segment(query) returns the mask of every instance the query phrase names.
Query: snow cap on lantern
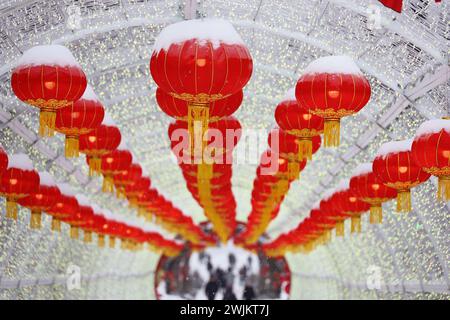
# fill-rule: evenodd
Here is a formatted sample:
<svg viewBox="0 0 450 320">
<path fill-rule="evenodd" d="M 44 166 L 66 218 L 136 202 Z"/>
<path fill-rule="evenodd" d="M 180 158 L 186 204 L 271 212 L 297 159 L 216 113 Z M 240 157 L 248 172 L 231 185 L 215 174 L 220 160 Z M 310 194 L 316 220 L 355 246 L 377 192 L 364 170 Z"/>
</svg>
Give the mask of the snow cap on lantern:
<svg viewBox="0 0 450 320">
<path fill-rule="evenodd" d="M 427 121 L 421 124 L 416 133 L 411 150 L 414 161 L 426 172 L 437 177 L 438 177 L 438 185 L 437 196 L 439 200 L 450 201 L 450 119 L 446 118 L 442 119 L 435 119 Z"/>
<path fill-rule="evenodd" d="M 397 198 L 397 212 L 407 212 L 411 211 L 411 200 L 410 189 L 426 181 L 430 176 L 429 174 L 422 170 L 422 168 L 416 164 L 412 157 L 411 148 L 413 140 L 408 138 L 408 140 L 394 141 L 383 144 L 378 151 L 376 157 L 373 162 L 373 171 L 385 185 L 398 191 Z"/>
<path fill-rule="evenodd" d="M 22 56 L 17 62 L 12 74 L 11 82 L 12 88 L 16 96 L 21 100 L 40 109 L 40 126 L 39 133 L 43 136 L 52 136 L 55 128 L 55 122 L 56 110 L 72 103 L 80 98 L 86 89 L 87 82 L 86 77 L 80 66 L 71 53 L 66 47 L 59 45 L 40 45 L 32 48 L 24 52 Z"/>
<path fill-rule="evenodd" d="M 364 76 L 354 61 L 349 56 L 326 56 L 318 59 L 310 63 L 305 69 L 296 86 L 296 97 L 299 104 L 313 113 L 324 118 L 324 145 L 327 147 L 334 146 L 338 146 L 340 142 L 340 118 L 355 114 L 367 104 L 370 98 L 371 92 L 370 84 Z"/>
<path fill-rule="evenodd" d="M 18 200 L 27 196 L 39 187 L 39 183 L 40 181 L 38 173 L 34 170 L 32 162 L 26 154 L 19 153 L 12 155 L 8 158 L 8 165 L 6 170 L 1 174 L 0 192 L 6 199 L 6 214 L 8 218 L 17 219 L 18 208 L 17 203 Z"/>
</svg>

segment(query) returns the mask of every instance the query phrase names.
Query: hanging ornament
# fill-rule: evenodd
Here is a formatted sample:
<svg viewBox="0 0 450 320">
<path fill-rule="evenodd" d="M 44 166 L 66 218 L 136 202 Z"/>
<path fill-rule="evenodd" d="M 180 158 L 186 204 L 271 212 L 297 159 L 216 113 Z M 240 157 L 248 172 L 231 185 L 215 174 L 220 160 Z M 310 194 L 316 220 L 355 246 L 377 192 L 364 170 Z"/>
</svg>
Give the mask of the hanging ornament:
<svg viewBox="0 0 450 320">
<path fill-rule="evenodd" d="M 108 116 L 106 114 L 103 122 L 104 123 L 87 134 L 81 135 L 79 138 L 79 150 L 88 156 L 88 162 L 91 176 L 101 173 L 101 157 L 115 150 L 120 145 L 121 139 L 121 134 L 119 130 Z"/>
<path fill-rule="evenodd" d="M 196 143 L 197 137 L 202 137 L 207 128 L 211 114 L 210 103 L 219 100 L 226 98 L 240 91 L 248 82 L 252 73 L 252 59 L 247 48 L 233 26 L 227 21 L 215 19 L 203 19 L 201 20 L 189 20 L 170 25 L 163 30 L 155 41 L 154 49 L 150 63 L 150 70 L 153 78 L 161 89 L 175 98 L 187 101 L 188 105 L 187 114 L 181 115 L 187 118 L 190 137 L 193 137 L 194 145 L 190 147 L 197 153 L 202 153 L 202 143 Z"/>
<path fill-rule="evenodd" d="M 298 145 L 298 157 L 299 161 L 306 159 L 311 161 L 313 153 L 313 139 L 320 141 L 320 136 L 323 132 L 324 125 L 324 121 L 322 117 L 312 114 L 306 109 L 300 106 L 295 97 L 295 88 L 289 90 L 286 96 L 278 106 L 275 111 L 275 118 L 277 123 L 281 129 L 294 136 L 297 137 L 296 142 Z"/>
<path fill-rule="evenodd" d="M 345 56 L 329 56 L 320 58 L 309 64 L 298 81 L 296 88 L 296 97 L 298 102 L 301 107 L 307 109 L 311 113 L 324 118 L 324 147 L 332 147 L 339 146 L 340 142 L 340 119 L 347 116 L 353 115 L 363 108 L 369 101 L 371 93 L 371 88 L 369 83 L 353 60 L 349 57 Z"/>
<path fill-rule="evenodd" d="M 356 194 L 358 198 L 370 205 L 370 224 L 377 224 L 382 222 L 382 203 L 386 202 L 397 197 L 397 193 L 396 189 L 391 188 L 385 185 L 382 181 L 372 170 L 372 163 L 366 163 L 358 166 L 353 173 L 352 177 L 350 180 L 350 189 Z"/>
<path fill-rule="evenodd" d="M 40 123 L 39 134 L 42 136 L 51 136 L 54 134 L 56 114 L 57 109 L 64 107 L 80 99 L 86 89 L 87 83 L 86 77 L 80 66 L 71 53 L 66 47 L 59 45 L 45 45 L 41 46 L 36 46 L 24 52 L 22 56 L 18 61 L 12 73 L 11 84 L 14 94 L 22 101 L 40 109 Z"/>
<path fill-rule="evenodd" d="M 438 177 L 438 186 L 437 197 L 439 200 L 450 201 L 450 118 L 445 118 L 443 119 L 435 119 L 424 122 L 418 129 L 412 145 L 411 152 L 415 163 L 422 168 L 422 170 L 434 176 Z"/>
<path fill-rule="evenodd" d="M 135 208 L 139 207 L 138 206 L 137 200 L 140 195 L 144 193 L 149 189 L 151 185 L 151 181 L 150 178 L 146 177 L 140 177 L 139 179 L 132 184 L 125 187 L 125 194 L 127 197 L 129 201 L 131 207 Z"/>
<path fill-rule="evenodd" d="M 385 185 L 398 191 L 397 198 L 397 212 L 411 212 L 411 200 L 410 189 L 426 181 L 431 176 L 415 163 L 411 153 L 412 140 L 404 140 L 402 141 L 394 141 L 383 144 L 379 150 L 376 157 L 373 162 L 373 171 Z"/>
<path fill-rule="evenodd" d="M 57 200 L 60 195 L 60 192 L 54 181 L 52 176 L 46 172 L 39 172 L 40 181 L 40 185 L 31 193 L 27 196 L 18 200 L 18 203 L 22 206 L 26 207 L 31 210 L 30 225 L 31 229 L 37 229 L 41 228 L 41 220 L 42 212 L 44 212 L 55 204 Z"/>
<path fill-rule="evenodd" d="M 351 222 L 351 233 L 361 233 L 361 215 L 370 209 L 370 205 L 367 203 L 360 200 L 354 192 L 350 189 L 345 189 L 335 194 L 336 199 L 335 201 L 339 211 L 350 216 Z"/>
<path fill-rule="evenodd" d="M 94 212 L 91 206 L 90 207 L 90 202 L 88 198 L 78 193 L 75 197 L 78 203 L 78 210 L 73 214 L 62 219 L 62 221 L 70 225 L 70 237 L 77 240 L 80 236 L 79 230 L 83 229 L 85 233 L 85 239 L 89 241 L 90 235 L 88 230 L 93 223 L 92 219 L 93 219 Z"/>
<path fill-rule="evenodd" d="M 17 220 L 18 209 L 17 204 L 18 200 L 26 197 L 38 189 L 40 180 L 38 173 L 34 170 L 32 162 L 26 154 L 14 154 L 8 158 L 8 168 L 1 174 L 0 193 L 1 195 L 6 198 L 6 217 Z"/>
<path fill-rule="evenodd" d="M 125 188 L 133 184 L 141 178 L 142 174 L 142 169 L 140 165 L 138 164 L 131 164 L 129 168 L 122 172 L 114 175 L 113 180 L 114 180 L 114 184 L 116 188 L 117 196 L 119 198 L 124 198 L 126 197 L 125 192 Z"/>
<path fill-rule="evenodd" d="M 65 154 L 66 158 L 79 157 L 79 136 L 90 132 L 102 123 L 104 116 L 104 109 L 90 86 L 88 85 L 82 97 L 68 106 L 61 108 L 56 111 L 56 117 L 55 130 L 65 135 Z"/>
<path fill-rule="evenodd" d="M 76 215 L 79 210 L 79 205 L 74 193 L 68 184 L 63 183 L 57 185 L 61 193 L 56 202 L 52 207 L 46 210 L 46 213 L 52 216 L 51 230 L 59 232 L 61 231 L 61 221 L 72 217 Z"/>
<path fill-rule="evenodd" d="M 114 176 L 120 174 L 124 172 L 131 166 L 132 162 L 132 155 L 130 151 L 121 149 L 121 145 L 117 149 L 101 157 L 101 172 L 104 178 L 103 181 L 102 191 L 112 193 L 114 190 Z"/>
</svg>

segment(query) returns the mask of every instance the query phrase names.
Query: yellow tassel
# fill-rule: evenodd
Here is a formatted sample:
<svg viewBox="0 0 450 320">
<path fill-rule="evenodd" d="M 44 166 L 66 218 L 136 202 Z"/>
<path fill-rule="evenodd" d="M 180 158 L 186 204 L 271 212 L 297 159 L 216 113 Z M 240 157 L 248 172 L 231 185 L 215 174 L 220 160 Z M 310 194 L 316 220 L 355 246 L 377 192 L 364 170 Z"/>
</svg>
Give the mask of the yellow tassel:
<svg viewBox="0 0 450 320">
<path fill-rule="evenodd" d="M 109 242 L 109 247 L 111 248 L 115 248 L 116 246 L 116 238 L 111 236 L 110 235 Z"/>
<path fill-rule="evenodd" d="M 84 243 L 91 243 L 92 241 L 92 232 L 90 231 L 84 231 L 84 240 L 83 238 Z"/>
<path fill-rule="evenodd" d="M 190 145 L 191 155 L 201 156 L 202 159 L 203 149 L 205 145 L 206 141 L 203 141 L 203 137 L 208 128 L 209 116 L 209 105 L 207 104 L 188 102 L 188 128 L 190 139 Z"/>
<path fill-rule="evenodd" d="M 129 200 L 129 207 L 134 209 L 135 208 L 139 207 L 138 206 L 137 198 L 135 197 L 130 197 Z"/>
<path fill-rule="evenodd" d="M 299 179 L 300 170 L 300 166 L 298 162 L 296 161 L 289 161 L 288 164 L 288 177 L 290 181 Z"/>
<path fill-rule="evenodd" d="M 138 211 L 138 216 L 141 217 L 145 216 L 147 212 L 146 207 L 143 206 L 139 206 Z"/>
<path fill-rule="evenodd" d="M 99 175 L 99 174 L 101 170 L 101 158 L 95 157 L 97 156 L 92 156 L 89 160 L 89 176 L 93 177 L 91 176 Z"/>
<path fill-rule="evenodd" d="M 41 212 L 37 211 L 33 211 L 31 212 L 30 223 L 30 228 L 33 229 L 40 229 L 41 227 L 41 216 L 42 216 Z"/>
<path fill-rule="evenodd" d="M 41 109 L 40 113 L 39 126 L 40 124 L 39 131 L 39 135 L 42 137 L 50 137 L 54 136 L 55 125 L 56 119 L 56 111 L 54 110 Z"/>
<path fill-rule="evenodd" d="M 312 139 L 310 138 L 298 138 L 297 137 L 296 142 L 298 146 L 298 159 L 299 161 L 303 161 L 304 159 L 311 160 L 312 158 L 312 146 L 313 148 Z"/>
<path fill-rule="evenodd" d="M 6 202 L 6 217 L 10 219 L 17 220 L 18 214 L 18 206 L 14 199 L 7 199 Z"/>
<path fill-rule="evenodd" d="M 126 250 L 128 247 L 128 243 L 126 242 L 129 242 L 125 239 L 122 239 L 121 242 L 121 248 L 122 250 Z"/>
<path fill-rule="evenodd" d="M 198 165 L 197 174 L 197 178 L 200 185 L 201 181 L 207 180 L 211 180 L 213 177 L 213 165 L 202 162 Z"/>
<path fill-rule="evenodd" d="M 78 227 L 72 226 L 71 224 L 70 229 L 70 237 L 73 239 L 78 239 L 79 237 L 79 231 Z"/>
<path fill-rule="evenodd" d="M 361 218 L 358 214 L 358 216 L 352 216 L 351 219 L 351 233 L 361 233 Z"/>
<path fill-rule="evenodd" d="M 100 235 L 99 233 L 98 238 L 98 247 L 100 248 L 104 248 L 105 246 L 105 237 L 104 235 Z"/>
<path fill-rule="evenodd" d="M 370 224 L 378 224 L 382 223 L 382 219 L 383 217 L 381 204 L 377 205 L 372 205 L 370 208 Z"/>
<path fill-rule="evenodd" d="M 339 237 L 343 237 L 344 235 L 344 221 L 340 221 L 336 223 L 336 236 Z"/>
<path fill-rule="evenodd" d="M 336 147 L 340 145 L 340 119 L 325 119 L 324 124 L 324 146 L 327 147 Z"/>
<path fill-rule="evenodd" d="M 114 191 L 114 184 L 113 177 L 109 175 L 104 175 L 103 183 L 102 188 L 102 192 L 107 193 L 113 193 Z"/>
<path fill-rule="evenodd" d="M 330 230 L 326 230 L 324 234 L 325 235 L 324 244 L 326 244 L 330 242 L 331 240 L 331 232 Z"/>
<path fill-rule="evenodd" d="M 61 221 L 58 219 L 54 217 L 52 219 L 51 226 L 51 230 L 57 232 L 61 232 Z"/>
<path fill-rule="evenodd" d="M 126 198 L 125 192 L 125 188 L 123 187 L 116 187 L 116 198 L 118 199 L 122 199 Z"/>
<path fill-rule="evenodd" d="M 438 190 L 437 194 L 438 200 L 449 201 L 450 199 L 450 176 L 439 176 L 438 179 Z"/>
<path fill-rule="evenodd" d="M 79 141 L 77 136 L 66 136 L 65 143 L 65 157 L 68 158 L 74 158 L 79 157 Z"/>
<path fill-rule="evenodd" d="M 411 210 L 411 197 L 410 190 L 401 190 L 403 191 L 399 191 L 397 195 L 397 212 L 410 212 Z"/>
</svg>

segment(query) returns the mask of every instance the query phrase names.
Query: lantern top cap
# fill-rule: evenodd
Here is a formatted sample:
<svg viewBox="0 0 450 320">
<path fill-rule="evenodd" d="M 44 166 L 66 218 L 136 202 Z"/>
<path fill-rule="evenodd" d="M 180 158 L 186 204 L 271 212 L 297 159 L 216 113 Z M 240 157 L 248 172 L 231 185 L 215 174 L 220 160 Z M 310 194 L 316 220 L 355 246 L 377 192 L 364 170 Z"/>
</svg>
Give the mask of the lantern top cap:
<svg viewBox="0 0 450 320">
<path fill-rule="evenodd" d="M 359 76 L 363 75 L 360 69 L 351 57 L 343 55 L 339 56 L 330 56 L 322 57 L 313 61 L 304 69 L 303 74 L 331 73 L 348 74 L 359 75 Z"/>
<path fill-rule="evenodd" d="M 90 201 L 86 196 L 81 194 L 78 194 L 75 196 L 80 206 L 90 206 Z"/>
<path fill-rule="evenodd" d="M 378 151 L 377 153 L 377 157 L 385 157 L 390 154 L 395 153 L 410 151 L 412 145 L 413 139 L 407 139 L 409 140 L 393 141 L 389 142 L 382 145 Z"/>
<path fill-rule="evenodd" d="M 88 84 L 81 99 L 85 100 L 94 101 L 100 102 L 100 101 L 90 85 Z"/>
<path fill-rule="evenodd" d="M 441 132 L 439 131 L 443 130 L 447 132 L 450 133 L 450 120 L 446 119 L 433 119 L 424 122 L 420 125 L 416 133 L 416 137 Z"/>
<path fill-rule="evenodd" d="M 371 173 L 373 171 L 372 168 L 372 163 L 365 163 L 358 165 L 352 173 L 352 177 L 360 176 L 363 175 Z"/>
<path fill-rule="evenodd" d="M 10 156 L 9 155 L 8 164 L 8 169 L 13 168 L 32 171 L 33 170 L 34 170 L 33 164 L 31 160 L 27 155 L 22 153 L 17 153 L 19 154 L 14 154 Z"/>
<path fill-rule="evenodd" d="M 294 86 L 294 88 L 290 88 L 286 93 L 282 100 L 283 101 L 296 101 L 295 88 Z"/>
<path fill-rule="evenodd" d="M 25 51 L 21 57 L 18 60 L 16 66 L 50 65 L 63 66 L 71 66 L 81 68 L 79 64 L 69 49 L 64 46 L 60 45 L 38 45 L 40 46 L 35 46 Z"/>
<path fill-rule="evenodd" d="M 56 183 L 53 177 L 47 172 L 43 171 L 44 172 L 39 172 L 40 184 L 41 186 L 54 187 L 56 186 Z"/>
<path fill-rule="evenodd" d="M 167 51 L 172 44 L 176 44 L 185 41 L 195 39 L 199 40 L 201 44 L 206 44 L 208 41 L 212 43 L 214 49 L 219 47 L 220 43 L 245 45 L 242 39 L 230 22 L 220 19 L 197 19 L 195 20 L 188 20 L 172 24 L 163 29 L 156 40 L 153 48 L 156 53 L 162 50 Z"/>
</svg>

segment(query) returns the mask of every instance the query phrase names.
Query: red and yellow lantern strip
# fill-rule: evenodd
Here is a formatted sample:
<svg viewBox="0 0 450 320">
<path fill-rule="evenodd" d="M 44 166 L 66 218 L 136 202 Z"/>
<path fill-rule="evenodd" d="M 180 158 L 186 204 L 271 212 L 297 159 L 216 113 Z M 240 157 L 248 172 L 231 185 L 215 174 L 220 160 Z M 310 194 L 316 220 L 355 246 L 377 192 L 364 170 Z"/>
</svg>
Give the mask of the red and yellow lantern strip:
<svg viewBox="0 0 450 320">
<path fill-rule="evenodd" d="M 340 119 L 347 116 L 353 115 L 363 108 L 369 101 L 371 93 L 371 88 L 369 83 L 353 60 L 346 56 L 330 56 L 320 58 L 309 64 L 298 81 L 296 87 L 296 97 L 298 102 L 301 107 L 307 109 L 311 113 L 324 118 L 324 147 L 330 147 L 338 146 L 340 143 Z"/>
<path fill-rule="evenodd" d="M 119 130 L 111 121 L 107 115 L 106 115 L 102 125 L 99 126 L 89 133 L 79 136 L 79 152 L 86 154 L 89 166 L 91 176 L 102 173 L 101 172 L 102 157 L 117 149 L 121 141 L 121 134 Z"/>
<path fill-rule="evenodd" d="M 125 188 L 133 184 L 141 178 L 142 174 L 142 169 L 140 165 L 136 163 L 132 163 L 126 170 L 120 172 L 113 175 L 113 179 L 114 185 L 116 189 L 116 194 L 118 198 L 126 198 Z"/>
<path fill-rule="evenodd" d="M 121 149 L 119 145 L 119 148 L 101 157 L 101 168 L 100 170 L 103 176 L 103 180 L 102 191 L 111 193 L 114 192 L 114 176 L 123 174 L 124 172 L 127 177 L 127 170 L 131 167 L 133 158 L 131 152 L 127 150 Z"/>
<path fill-rule="evenodd" d="M 102 124 L 104 116 L 104 110 L 103 106 L 89 85 L 88 85 L 82 97 L 71 104 L 56 111 L 56 115 L 55 130 L 65 135 L 65 154 L 66 158 L 79 157 L 79 136 L 89 133 Z"/>
<path fill-rule="evenodd" d="M 241 91 L 251 77 L 253 65 L 249 51 L 232 25 L 226 21 L 211 19 L 190 20 L 170 25 L 163 30 L 156 40 L 153 53 L 150 62 L 150 69 L 153 79 L 162 90 L 168 94 L 187 103 L 187 107 L 171 108 L 163 104 L 162 109 L 170 116 L 187 120 L 191 141 L 194 139 L 194 124 L 199 123 L 198 133 L 201 138 L 207 129 L 210 118 L 228 116 L 234 112 L 233 108 L 211 108 L 211 103 L 231 96 Z M 202 148 L 194 147 L 201 152 Z"/>
<path fill-rule="evenodd" d="M 18 200 L 19 204 L 31 210 L 30 227 L 33 229 L 41 229 L 41 222 L 42 212 L 45 212 L 54 206 L 61 195 L 59 190 L 50 174 L 46 172 L 40 172 L 39 175 L 40 179 L 40 183 L 38 187 L 34 190 L 27 196 Z"/>
<path fill-rule="evenodd" d="M 74 193 L 71 189 L 69 185 L 64 183 L 57 185 L 60 193 L 54 205 L 50 208 L 46 210 L 47 214 L 52 216 L 51 227 L 53 231 L 60 232 L 61 230 L 61 221 L 62 221 L 76 215 L 79 210 L 79 205 Z"/>
<path fill-rule="evenodd" d="M 233 117 L 227 117 L 216 121 L 209 123 L 205 138 L 207 143 L 204 149 L 205 158 L 201 159 L 192 156 L 189 149 L 187 123 L 179 120 L 171 124 L 168 131 L 171 142 L 171 147 L 177 159 L 186 181 L 188 188 L 201 207 L 203 208 L 207 217 L 212 221 L 214 229 L 219 236 L 220 240 L 224 242 L 233 234 L 236 226 L 235 218 L 236 212 L 236 204 L 231 189 L 231 177 L 232 151 L 239 140 L 241 135 L 241 127 L 239 121 Z"/>
<path fill-rule="evenodd" d="M 2 165 L 4 168 L 7 158 L 7 167 L 0 174 L 1 183 L 0 184 L 0 195 L 6 198 L 6 217 L 17 220 L 18 209 L 17 202 L 33 193 L 33 192 L 39 188 L 40 181 L 39 174 L 34 169 L 30 159 L 24 154 L 16 154 L 9 157 L 2 151 L 1 153 Z"/>
<path fill-rule="evenodd" d="M 56 115 L 56 111 L 73 103 L 82 97 L 87 85 L 86 77 L 80 66 L 71 53 L 66 47 L 58 45 L 46 45 L 42 46 L 36 46 L 26 51 L 18 61 L 12 73 L 11 84 L 13 91 L 18 98 L 24 102 L 40 109 L 39 134 L 42 136 L 53 136 L 55 127 Z"/>
<path fill-rule="evenodd" d="M 356 168 L 350 181 L 350 187 L 352 191 L 354 191 L 357 197 L 370 205 L 370 224 L 378 224 L 382 222 L 382 203 L 386 202 L 397 197 L 397 192 L 396 190 L 385 185 L 372 170 L 372 163 L 366 163 L 360 165 Z"/>
<path fill-rule="evenodd" d="M 383 144 L 379 150 L 376 157 L 373 162 L 373 171 L 384 185 L 397 190 L 397 212 L 411 212 L 411 198 L 410 189 L 428 180 L 430 174 L 425 171 L 414 161 L 411 150 L 413 140 L 404 140 L 402 141 L 395 141 Z"/>
<path fill-rule="evenodd" d="M 275 116 L 276 121 L 280 128 L 285 132 L 296 137 L 295 142 L 298 146 L 297 151 L 299 161 L 305 160 L 311 160 L 314 153 L 314 145 L 313 140 L 317 140 L 323 132 L 324 126 L 324 122 L 323 118 L 313 114 L 303 107 L 300 106 L 295 97 L 295 89 L 290 89 L 281 103 L 276 107 Z"/>
<path fill-rule="evenodd" d="M 449 201 L 450 199 L 450 118 L 444 118 L 442 119 L 436 119 L 427 121 L 422 124 L 417 131 L 412 145 L 411 152 L 412 157 L 415 163 L 422 168 L 422 170 L 434 176 L 438 177 L 438 187 L 437 196 L 438 200 Z"/>
</svg>

